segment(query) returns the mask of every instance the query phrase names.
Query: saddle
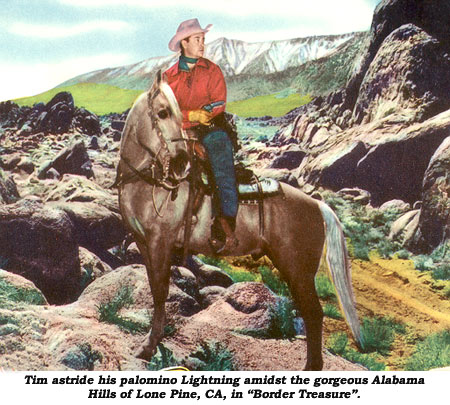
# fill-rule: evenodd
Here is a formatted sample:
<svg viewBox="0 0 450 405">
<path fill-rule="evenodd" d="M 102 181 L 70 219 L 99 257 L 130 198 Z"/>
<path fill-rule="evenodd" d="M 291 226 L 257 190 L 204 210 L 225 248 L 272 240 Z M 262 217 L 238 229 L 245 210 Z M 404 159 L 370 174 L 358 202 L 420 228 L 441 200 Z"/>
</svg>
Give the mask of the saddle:
<svg viewBox="0 0 450 405">
<path fill-rule="evenodd" d="M 279 194 L 281 191 L 280 183 L 276 180 L 271 178 L 267 178 L 259 179 L 257 175 L 250 169 L 246 167 L 240 162 L 235 164 L 235 172 L 238 189 L 239 202 L 243 202 L 263 199 L 267 197 Z M 193 146 L 193 154 L 198 173 L 197 174 L 198 184 L 205 188 L 206 194 L 211 195 L 212 193 L 212 189 L 210 185 L 212 184 L 212 174 L 209 166 L 204 147 L 196 141 Z"/>
<path fill-rule="evenodd" d="M 197 214 L 205 195 L 213 195 L 213 186 L 212 173 L 205 149 L 201 143 L 197 141 L 197 137 L 188 131 L 188 136 L 195 141 L 190 143 L 191 163 L 191 178 L 189 191 L 188 208 L 186 216 L 184 232 L 183 263 L 186 261 L 189 247 L 189 241 L 192 223 L 192 218 Z M 239 162 L 235 166 L 236 181 L 238 186 L 238 196 L 240 204 L 257 204 L 259 215 L 259 232 L 261 239 L 264 235 L 264 209 L 263 204 L 264 198 L 281 193 L 281 187 L 278 181 L 269 178 L 260 180 L 254 172 Z M 221 235 L 223 238 L 223 231 L 215 220 L 211 228 L 211 235 Z"/>
</svg>

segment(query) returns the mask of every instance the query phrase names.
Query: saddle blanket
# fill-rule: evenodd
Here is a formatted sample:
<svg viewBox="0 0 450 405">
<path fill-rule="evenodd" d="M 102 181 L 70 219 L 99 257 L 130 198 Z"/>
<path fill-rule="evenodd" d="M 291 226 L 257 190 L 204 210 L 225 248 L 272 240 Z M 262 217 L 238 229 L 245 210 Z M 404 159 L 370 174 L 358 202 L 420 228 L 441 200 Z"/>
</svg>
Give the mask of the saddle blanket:
<svg viewBox="0 0 450 405">
<path fill-rule="evenodd" d="M 239 198 L 242 200 L 249 199 L 254 199 L 263 198 L 267 196 L 275 195 L 281 192 L 281 188 L 280 184 L 277 180 L 270 178 L 259 179 L 260 186 L 262 191 L 262 195 L 260 194 L 260 190 L 257 183 L 247 184 L 239 184 L 238 187 Z"/>
</svg>

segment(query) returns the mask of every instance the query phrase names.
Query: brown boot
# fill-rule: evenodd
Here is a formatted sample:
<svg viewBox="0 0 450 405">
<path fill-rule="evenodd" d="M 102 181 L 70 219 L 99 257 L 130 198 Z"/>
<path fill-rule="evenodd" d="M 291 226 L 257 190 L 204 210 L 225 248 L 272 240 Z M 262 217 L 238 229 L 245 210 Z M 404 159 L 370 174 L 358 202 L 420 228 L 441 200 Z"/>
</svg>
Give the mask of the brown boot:
<svg viewBox="0 0 450 405">
<path fill-rule="evenodd" d="M 210 241 L 213 248 L 216 254 L 220 254 L 224 255 L 231 254 L 234 249 L 239 245 L 239 242 L 235 235 L 235 234 L 230 224 L 226 218 L 222 217 L 217 217 L 218 220 L 225 234 L 225 242 L 218 239 L 211 239 Z"/>
</svg>

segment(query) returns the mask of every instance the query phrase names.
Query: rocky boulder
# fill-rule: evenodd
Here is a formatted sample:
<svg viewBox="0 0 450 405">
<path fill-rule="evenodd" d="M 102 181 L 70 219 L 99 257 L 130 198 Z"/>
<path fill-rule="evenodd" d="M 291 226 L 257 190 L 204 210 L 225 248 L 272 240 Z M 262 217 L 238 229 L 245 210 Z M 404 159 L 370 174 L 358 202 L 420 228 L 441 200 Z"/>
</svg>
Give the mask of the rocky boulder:
<svg viewBox="0 0 450 405">
<path fill-rule="evenodd" d="M 99 136 L 101 133 L 101 127 L 99 117 L 83 108 L 77 108 L 75 112 L 73 121 L 72 125 L 82 133 L 91 136 Z"/>
<path fill-rule="evenodd" d="M 66 174 L 57 182 L 53 182 L 46 192 L 45 199 L 46 202 L 56 201 L 63 202 L 81 202 L 85 203 L 90 202 L 97 204 L 115 213 L 119 213 L 119 206 L 117 197 L 107 190 L 100 186 L 91 179 L 78 175 Z"/>
<path fill-rule="evenodd" d="M 390 230 L 389 239 L 394 240 L 400 242 L 402 246 L 409 248 L 413 243 L 415 234 L 418 228 L 419 220 L 420 210 L 413 210 L 406 213 L 401 216 L 395 221 L 393 223 Z"/>
<path fill-rule="evenodd" d="M 282 151 L 281 155 L 275 158 L 269 167 L 272 168 L 281 169 L 285 168 L 290 170 L 299 167 L 303 159 L 306 155 L 306 152 L 299 150 L 287 150 L 283 152 Z"/>
<path fill-rule="evenodd" d="M 49 206 L 57 208 L 63 211 L 67 214 L 74 225 L 76 237 L 79 245 L 84 247 L 93 252 L 100 250 L 106 250 L 121 244 L 126 235 L 126 232 L 120 215 L 109 210 L 109 209 L 94 202 L 86 202 L 72 201 L 70 202 L 49 202 Z"/>
<path fill-rule="evenodd" d="M 75 174 L 85 176 L 88 178 L 93 177 L 92 163 L 89 157 L 83 141 L 79 141 L 70 146 L 62 151 L 53 159 L 44 164 L 39 171 L 38 178 L 42 179 L 46 177 L 47 173 L 51 168 L 57 171 L 61 175 L 68 173 L 71 174 Z"/>
<path fill-rule="evenodd" d="M 410 116 L 412 121 L 418 122 L 426 119 L 450 108 L 450 80 L 447 75 L 450 67 L 450 56 L 446 50 L 442 48 L 441 43 L 423 30 L 410 23 L 402 26 L 395 30 L 387 36 L 379 48 L 366 73 L 360 87 L 354 110 L 354 122 L 359 123 L 369 122 L 389 115 L 395 112 Z M 436 77 L 442 78 L 436 81 Z"/>
<path fill-rule="evenodd" d="M 13 178 L 5 173 L 1 168 L 0 171 L 0 204 L 8 204 L 16 202 L 20 197 L 15 183 Z"/>
<path fill-rule="evenodd" d="M 422 199 L 423 201 L 419 221 L 419 229 L 417 237 L 417 247 L 423 251 L 429 251 L 435 248 L 442 243 L 450 241 L 450 205 L 449 201 L 450 189 L 450 137 L 447 137 L 433 155 L 426 170 L 423 182 Z"/>
<path fill-rule="evenodd" d="M 6 263 L 7 270 L 20 275 L 35 283 L 50 303 L 59 304 L 70 302 L 76 299 L 80 293 L 80 267 L 78 246 L 73 225 L 68 216 L 63 211 L 51 208 L 38 202 L 25 199 L 13 204 L 5 206 L 0 206 L 0 255 Z"/>
<path fill-rule="evenodd" d="M 36 131 L 47 133 L 60 134 L 68 132 L 72 125 L 72 121 L 75 110 L 74 101 L 72 95 L 67 92 L 62 92 L 57 94 L 46 104 L 45 109 L 40 115 L 36 125 Z"/>
<path fill-rule="evenodd" d="M 368 69 L 384 40 L 395 30 L 405 24 L 412 24 L 420 28 L 438 40 L 445 48 L 449 48 L 448 39 L 450 35 L 450 30 L 448 22 L 448 16 L 450 13 L 450 3 L 446 0 L 425 1 L 419 0 L 382 0 L 378 5 L 375 10 L 370 31 L 370 42 L 366 53 L 363 57 L 358 70 L 354 73 L 347 86 L 342 111 L 348 109 L 353 110 L 357 98 L 361 84 Z"/>
<path fill-rule="evenodd" d="M 188 262 L 187 266 L 194 274 L 197 278 L 200 289 L 206 286 L 213 286 L 228 287 L 232 285 L 233 283 L 232 279 L 223 271 L 217 267 L 213 266 L 203 263 L 200 259 L 193 255 Z"/>
</svg>

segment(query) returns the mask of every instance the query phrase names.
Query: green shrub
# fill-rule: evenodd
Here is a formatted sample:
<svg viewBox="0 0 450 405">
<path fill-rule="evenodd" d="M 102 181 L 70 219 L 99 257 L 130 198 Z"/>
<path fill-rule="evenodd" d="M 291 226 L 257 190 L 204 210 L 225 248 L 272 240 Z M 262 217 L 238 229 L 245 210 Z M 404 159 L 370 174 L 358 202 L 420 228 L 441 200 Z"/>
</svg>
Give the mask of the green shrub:
<svg viewBox="0 0 450 405">
<path fill-rule="evenodd" d="M 448 284 L 444 287 L 443 292 L 444 297 L 449 298 L 450 298 L 450 283 Z"/>
<path fill-rule="evenodd" d="M 190 354 L 189 359 L 192 371 L 232 371 L 236 369 L 235 363 L 233 357 L 233 355 L 226 346 L 219 342 L 213 341 L 202 341 L 194 352 Z"/>
<path fill-rule="evenodd" d="M 258 269 L 261 275 L 263 283 L 272 291 L 279 296 L 290 297 L 290 292 L 287 283 L 280 278 L 274 271 L 267 266 L 260 266 Z"/>
<path fill-rule="evenodd" d="M 335 211 L 343 226 L 345 236 L 351 240 L 348 246 L 350 255 L 355 258 L 367 261 L 371 251 L 376 250 L 381 257 L 390 258 L 397 251 L 401 249 L 401 245 L 396 241 L 392 241 L 387 238 L 390 232 L 390 228 L 392 224 L 401 214 L 398 210 L 390 210 L 382 211 L 367 207 L 351 200 L 345 199 L 330 193 L 323 194 L 327 203 Z"/>
<path fill-rule="evenodd" d="M 348 347 L 348 338 L 346 334 L 341 332 L 342 333 L 335 333 L 331 335 L 328 341 L 328 349 L 335 354 L 340 356 L 354 363 L 360 364 L 372 371 L 382 371 L 386 369 L 386 365 L 376 359 L 370 354 L 364 354 L 357 351 L 353 349 Z"/>
<path fill-rule="evenodd" d="M 41 292 L 35 289 L 31 289 L 21 288 L 14 285 L 10 283 L 6 280 L 4 278 L 0 278 L 0 308 L 4 308 L 8 307 L 13 303 L 24 303 L 34 305 L 44 305 L 46 302 L 45 298 Z"/>
<path fill-rule="evenodd" d="M 433 260 L 431 257 L 424 255 L 419 255 L 413 258 L 414 265 L 417 270 L 424 271 L 428 271 L 432 270 L 434 265 Z"/>
<path fill-rule="evenodd" d="M 432 277 L 437 280 L 450 280 L 450 254 L 449 243 L 445 244 L 442 244 L 435 249 L 430 255 L 418 255 L 413 258 L 413 261 L 416 269 L 422 271 L 432 271 Z"/>
<path fill-rule="evenodd" d="M 232 279 L 233 283 L 246 282 L 255 282 L 260 281 L 260 276 L 252 272 L 246 270 L 238 269 L 233 268 L 228 262 L 223 259 L 216 257 L 211 257 L 200 255 L 199 257 L 203 263 L 220 268 L 223 271 Z"/>
<path fill-rule="evenodd" d="M 445 367 L 450 366 L 450 329 L 444 331 L 432 334 L 423 341 L 417 344 L 414 353 L 406 363 L 405 369 L 413 371 L 428 370 L 434 368 Z"/>
<path fill-rule="evenodd" d="M 149 326 L 142 323 L 133 321 L 122 317 L 118 313 L 122 308 L 130 306 L 134 302 L 132 296 L 132 288 L 129 286 L 123 286 L 118 291 L 113 299 L 108 302 L 102 303 L 97 307 L 100 315 L 99 319 L 101 322 L 105 322 L 117 325 L 122 330 L 133 334 L 136 333 L 144 333 L 148 330 Z"/>
<path fill-rule="evenodd" d="M 336 297 L 336 294 L 334 286 L 326 274 L 317 274 L 315 278 L 315 285 L 316 291 L 320 299 L 333 299 L 333 301 Z"/>
<path fill-rule="evenodd" d="M 87 370 L 91 371 L 94 370 L 94 366 L 96 361 L 101 361 L 103 357 L 99 351 L 93 350 L 89 343 L 78 344 L 76 349 L 69 351 L 63 359 L 62 363 L 68 367 L 75 370 Z"/>
<path fill-rule="evenodd" d="M 261 339 L 290 339 L 295 337 L 296 333 L 294 325 L 294 320 L 296 316 L 296 313 L 294 305 L 291 299 L 286 297 L 280 297 L 275 305 L 270 306 L 268 311 L 269 320 L 267 328 L 255 329 L 246 329 L 236 330 L 235 332 Z"/>
<path fill-rule="evenodd" d="M 436 266 L 432 271 L 432 277 L 437 280 L 450 280 L 450 264 L 448 263 L 437 264 Z"/>
<path fill-rule="evenodd" d="M 343 317 L 340 312 L 338 308 L 335 305 L 326 303 L 323 308 L 324 315 L 330 318 L 335 319 L 343 319 Z"/>
<path fill-rule="evenodd" d="M 387 355 L 390 351 L 395 338 L 395 333 L 405 333 L 406 331 L 404 325 L 396 323 L 393 319 L 384 317 L 371 318 L 373 319 L 364 318 L 361 329 L 361 332 L 364 343 L 364 352 L 377 352 L 383 355 Z"/>
<path fill-rule="evenodd" d="M 16 319 L 14 317 L 0 314 L 0 325 L 4 325 L 8 324 L 19 325 L 19 321 Z"/>
<path fill-rule="evenodd" d="M 406 260 L 410 258 L 411 257 L 411 253 L 407 250 L 406 249 L 402 249 L 397 252 L 396 257 L 399 259 Z"/>
<path fill-rule="evenodd" d="M 180 361 L 176 358 L 171 350 L 166 348 L 161 342 L 157 348 L 159 348 L 157 352 L 147 364 L 146 368 L 150 371 L 158 371 L 166 368 L 178 366 L 180 365 Z"/>
<path fill-rule="evenodd" d="M 296 312 L 292 300 L 286 297 L 280 297 L 280 298 L 274 308 L 273 305 L 270 310 L 270 314 L 271 321 L 269 329 L 269 335 L 274 338 L 287 339 L 295 337 L 296 333 L 294 325 L 294 321 Z"/>
</svg>

